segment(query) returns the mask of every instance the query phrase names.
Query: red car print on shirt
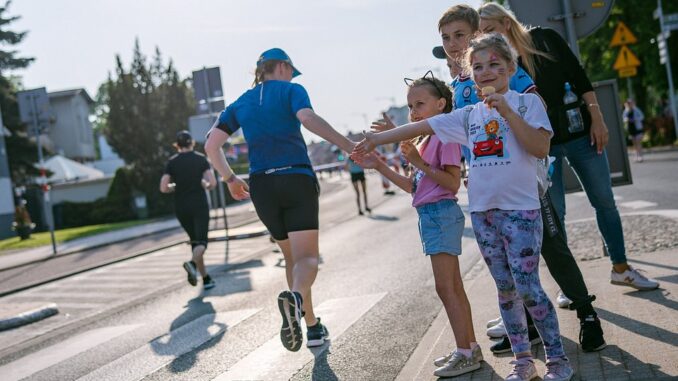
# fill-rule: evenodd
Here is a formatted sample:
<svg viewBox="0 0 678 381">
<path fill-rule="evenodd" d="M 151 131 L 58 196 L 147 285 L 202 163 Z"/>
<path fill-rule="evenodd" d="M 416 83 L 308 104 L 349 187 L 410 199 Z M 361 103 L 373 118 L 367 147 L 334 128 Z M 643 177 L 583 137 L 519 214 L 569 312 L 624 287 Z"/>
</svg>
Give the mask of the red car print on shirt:
<svg viewBox="0 0 678 381">
<path fill-rule="evenodd" d="M 486 140 L 474 142 L 473 151 L 472 151 L 476 158 L 480 157 L 491 156 L 503 157 L 503 142 L 501 137 L 492 137 Z"/>
</svg>

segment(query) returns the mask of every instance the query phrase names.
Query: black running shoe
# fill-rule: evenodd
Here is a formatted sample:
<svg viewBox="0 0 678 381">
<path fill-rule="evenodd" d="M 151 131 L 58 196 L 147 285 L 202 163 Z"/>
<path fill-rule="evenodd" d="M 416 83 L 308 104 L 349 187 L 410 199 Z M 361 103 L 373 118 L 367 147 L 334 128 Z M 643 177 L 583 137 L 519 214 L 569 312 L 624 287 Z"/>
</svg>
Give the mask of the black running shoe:
<svg viewBox="0 0 678 381">
<path fill-rule="evenodd" d="M 188 261 L 183 263 L 183 267 L 187 273 L 187 279 L 189 283 L 193 286 L 197 286 L 197 269 L 195 263 L 192 261 Z"/>
<path fill-rule="evenodd" d="M 215 287 L 216 284 L 214 280 L 208 275 L 204 277 L 203 278 L 203 286 L 204 290 L 209 290 Z"/>
<path fill-rule="evenodd" d="M 499 354 L 511 352 L 511 344 L 508 336 L 504 336 L 501 341 L 498 342 L 490 347 L 491 352 L 495 354 Z M 528 338 L 531 344 L 533 345 L 541 343 L 542 341 L 538 333 L 538 332 L 534 326 L 528 326 Z"/>
<path fill-rule="evenodd" d="M 282 319 L 282 324 L 280 332 L 281 341 L 284 347 L 289 350 L 295 352 L 301 348 L 303 337 L 300 324 L 302 313 L 302 300 L 301 296 L 298 292 L 284 291 L 278 295 L 278 304 Z"/>
<path fill-rule="evenodd" d="M 603 332 L 601 326 L 600 321 L 596 315 L 590 315 L 580 320 L 580 331 L 579 340 L 581 347 L 584 352 L 592 352 L 601 350 L 606 347 L 606 343 L 603 337 Z"/>
<path fill-rule="evenodd" d="M 317 323 L 313 326 L 307 328 L 307 347 L 313 347 L 322 346 L 326 340 L 329 340 L 329 335 L 328 331 L 325 326 L 321 322 L 318 316 Z"/>
</svg>

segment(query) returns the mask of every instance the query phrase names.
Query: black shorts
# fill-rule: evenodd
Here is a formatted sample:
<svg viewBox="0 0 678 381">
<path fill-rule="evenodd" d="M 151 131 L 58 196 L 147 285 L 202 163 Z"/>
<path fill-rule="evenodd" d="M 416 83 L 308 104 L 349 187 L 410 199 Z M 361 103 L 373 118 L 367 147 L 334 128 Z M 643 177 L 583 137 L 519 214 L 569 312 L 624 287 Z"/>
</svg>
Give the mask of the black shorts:
<svg viewBox="0 0 678 381">
<path fill-rule="evenodd" d="M 275 240 L 287 240 L 289 232 L 309 230 L 318 230 L 319 224 L 319 204 L 318 200 L 319 194 L 319 187 L 316 178 L 302 174 L 292 174 L 274 175 L 259 174 L 250 176 L 250 195 L 257 214 Z"/>
<path fill-rule="evenodd" d="M 177 205 L 176 210 L 176 216 L 183 228 L 189 236 L 191 247 L 194 248 L 200 245 L 207 247 L 209 219 L 209 210 L 207 206 L 193 206 L 193 208 L 190 203 L 185 206 L 181 206 Z"/>
<path fill-rule="evenodd" d="M 364 182 L 365 180 L 365 173 L 363 172 L 360 172 L 356 173 L 350 173 L 351 177 L 351 181 L 354 182 L 360 181 Z"/>
</svg>

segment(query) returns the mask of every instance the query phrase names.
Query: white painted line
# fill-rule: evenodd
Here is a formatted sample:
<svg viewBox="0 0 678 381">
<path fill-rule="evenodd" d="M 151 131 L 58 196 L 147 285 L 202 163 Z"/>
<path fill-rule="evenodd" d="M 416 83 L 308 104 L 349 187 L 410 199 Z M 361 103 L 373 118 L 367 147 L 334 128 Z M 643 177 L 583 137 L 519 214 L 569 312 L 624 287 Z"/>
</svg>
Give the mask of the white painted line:
<svg viewBox="0 0 678 381">
<path fill-rule="evenodd" d="M 232 368 L 218 376 L 214 381 L 241 380 L 287 380 L 301 368 L 327 349 L 330 345 L 326 344 L 312 351 L 304 347 L 298 352 L 289 352 L 282 346 L 279 336 L 277 335 L 235 364 Z M 322 320 L 329 330 L 331 339 L 335 339 L 342 334 L 363 315 L 367 312 L 387 294 L 384 293 L 328 300 L 317 307 L 315 312 Z"/>
<path fill-rule="evenodd" d="M 92 330 L 26 356 L 0 367 L 0 372 L 4 381 L 20 380 L 88 350 L 128 332 L 140 326 L 141 325 L 123 325 L 96 329 Z"/>
<path fill-rule="evenodd" d="M 126 380 L 133 381 L 139 380 L 152 373 L 182 355 L 187 353 L 258 312 L 257 308 L 204 315 L 129 353 L 78 379 L 78 381 L 90 380 L 99 381 L 109 380 L 114 381 L 122 381 Z"/>
<path fill-rule="evenodd" d="M 634 212 L 620 213 L 620 216 L 625 217 L 623 216 L 646 215 L 655 215 L 674 219 L 678 219 L 678 209 L 662 209 L 660 210 L 650 210 L 639 212 Z M 566 220 L 566 225 L 568 225 L 583 222 L 596 221 L 596 217 L 590 217 L 586 218 L 572 220 Z"/>
<path fill-rule="evenodd" d="M 655 207 L 659 204 L 652 202 L 650 202 L 642 200 L 638 200 L 636 201 L 632 201 L 621 203 L 619 203 L 619 206 L 632 209 L 641 209 L 646 208 Z"/>
</svg>

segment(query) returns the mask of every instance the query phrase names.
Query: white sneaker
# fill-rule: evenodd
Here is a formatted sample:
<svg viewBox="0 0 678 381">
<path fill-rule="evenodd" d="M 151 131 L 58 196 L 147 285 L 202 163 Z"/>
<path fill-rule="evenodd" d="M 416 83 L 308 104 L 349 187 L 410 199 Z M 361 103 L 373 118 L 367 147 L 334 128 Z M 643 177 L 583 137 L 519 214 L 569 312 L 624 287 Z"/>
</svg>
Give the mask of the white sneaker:
<svg viewBox="0 0 678 381">
<path fill-rule="evenodd" d="M 490 328 L 496 325 L 502 321 L 502 317 L 501 316 L 495 319 L 489 320 L 486 325 L 486 328 Z"/>
<path fill-rule="evenodd" d="M 653 290 L 659 288 L 659 282 L 653 279 L 649 278 L 640 273 L 643 270 L 635 269 L 630 267 L 622 273 L 618 273 L 613 270 L 611 272 L 611 278 L 610 283 L 616 285 L 627 286 L 635 288 L 639 290 Z"/>
<path fill-rule="evenodd" d="M 475 361 L 472 356 L 469 358 L 460 353 L 455 351 L 450 358 L 445 364 L 434 371 L 434 375 L 438 377 L 453 377 L 470 372 L 480 369 L 481 365 L 480 362 Z"/>
<path fill-rule="evenodd" d="M 487 329 L 486 333 L 489 337 L 494 338 L 501 338 L 505 336 L 506 336 L 506 331 L 505 326 L 503 321 L 501 321 L 501 322 Z"/>
<path fill-rule="evenodd" d="M 447 363 L 453 356 L 456 352 L 456 349 L 449 354 L 435 359 L 433 364 L 437 367 L 441 367 Z M 472 351 L 472 358 L 474 362 L 480 363 L 484 360 L 481 348 L 478 344 Z"/>
<path fill-rule="evenodd" d="M 568 308 L 569 306 L 572 302 L 567 296 L 565 296 L 561 289 L 560 291 L 559 289 L 556 300 L 558 307 L 563 308 Z"/>
<path fill-rule="evenodd" d="M 532 359 L 517 359 L 510 362 L 513 366 L 512 370 L 505 379 L 507 381 L 530 381 L 538 377 L 538 373 L 536 368 Z"/>
</svg>

